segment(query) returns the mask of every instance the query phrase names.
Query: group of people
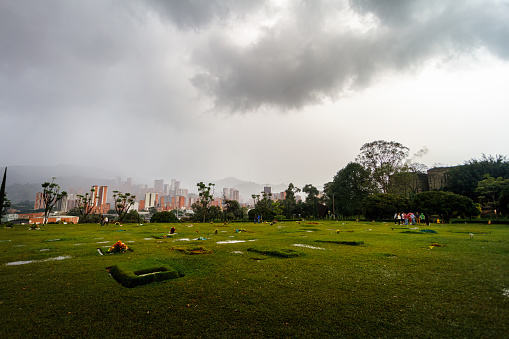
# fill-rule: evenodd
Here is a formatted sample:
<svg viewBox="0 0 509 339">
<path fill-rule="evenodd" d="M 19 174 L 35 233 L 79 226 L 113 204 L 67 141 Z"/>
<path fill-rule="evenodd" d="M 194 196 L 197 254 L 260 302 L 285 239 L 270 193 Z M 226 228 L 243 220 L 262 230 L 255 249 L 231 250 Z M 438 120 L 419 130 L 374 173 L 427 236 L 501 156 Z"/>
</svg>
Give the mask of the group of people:
<svg viewBox="0 0 509 339">
<path fill-rule="evenodd" d="M 101 218 L 100 225 L 102 226 L 107 225 L 109 224 L 108 217 L 101 216 Z"/>
<path fill-rule="evenodd" d="M 395 213 L 394 218 L 394 220 L 395 224 L 402 225 L 400 224 L 409 225 L 417 225 L 426 224 L 426 217 L 424 213 L 420 213 L 418 212 L 414 214 L 415 213 L 409 212 L 411 213 Z"/>
</svg>

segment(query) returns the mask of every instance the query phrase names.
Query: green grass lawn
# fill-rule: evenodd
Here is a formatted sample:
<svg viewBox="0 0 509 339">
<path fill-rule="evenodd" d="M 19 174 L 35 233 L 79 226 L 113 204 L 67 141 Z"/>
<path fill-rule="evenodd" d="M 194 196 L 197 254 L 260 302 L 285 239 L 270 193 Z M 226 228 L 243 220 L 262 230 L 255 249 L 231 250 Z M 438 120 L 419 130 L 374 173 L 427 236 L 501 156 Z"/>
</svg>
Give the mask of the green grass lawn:
<svg viewBox="0 0 509 339">
<path fill-rule="evenodd" d="M 48 225 L 39 230 L 28 230 L 26 226 L 0 229 L 0 338 L 53 337 L 116 337 L 123 338 L 162 337 L 219 338 L 284 337 L 307 338 L 342 337 L 386 337 L 509 338 L 509 226 L 458 224 L 420 227 L 435 230 L 434 234 L 383 223 L 341 222 L 283 222 L 276 225 L 242 223 L 225 226 L 218 224 L 127 224 L 122 226 L 76 225 Z M 117 265 L 127 271 L 145 269 L 144 265 L 164 267 L 179 277 L 130 288 L 121 286 L 106 269 Z M 119 239 L 127 244 L 134 252 L 101 256 L 97 248 L 105 251 Z M 171 227 L 175 225 L 177 234 L 166 237 Z M 235 233 L 242 227 L 246 232 Z"/>
</svg>

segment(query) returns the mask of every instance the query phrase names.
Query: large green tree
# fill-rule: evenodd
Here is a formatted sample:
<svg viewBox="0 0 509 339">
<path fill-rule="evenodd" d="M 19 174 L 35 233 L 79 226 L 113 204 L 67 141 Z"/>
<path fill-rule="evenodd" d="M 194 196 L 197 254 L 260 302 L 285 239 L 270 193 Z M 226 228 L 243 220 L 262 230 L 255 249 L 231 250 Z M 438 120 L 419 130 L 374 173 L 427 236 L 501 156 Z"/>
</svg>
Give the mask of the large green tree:
<svg viewBox="0 0 509 339">
<path fill-rule="evenodd" d="M 509 161 L 506 156 L 498 155 L 494 156 L 490 155 L 487 156 L 483 154 L 481 159 L 473 159 L 466 161 L 464 165 L 451 168 L 446 174 L 446 185 L 445 190 L 458 194 L 466 196 L 476 201 L 481 194 L 475 190 L 478 188 L 478 182 L 483 180 L 485 175 L 489 175 L 492 177 L 496 178 L 500 177 L 504 179 L 509 179 Z"/>
<path fill-rule="evenodd" d="M 243 213 L 240 207 L 240 205 L 238 201 L 229 199 L 225 197 L 223 199 L 223 215 L 226 220 L 241 219 L 242 219 Z"/>
<path fill-rule="evenodd" d="M 479 214 L 479 210 L 477 209 L 473 200 L 467 197 L 450 192 L 436 191 L 431 191 L 427 192 L 423 192 L 416 195 L 412 200 L 412 206 L 415 211 L 423 212 L 428 215 L 437 215 L 447 223 L 451 218 L 456 216 L 469 217 L 476 216 Z"/>
<path fill-rule="evenodd" d="M 318 216 L 318 207 L 319 197 L 318 199 L 319 192 L 317 188 L 311 184 L 306 184 L 301 191 L 307 194 L 306 200 L 305 201 L 305 205 L 307 208 L 309 215 L 313 216 L 315 218 L 319 217 Z"/>
<path fill-rule="evenodd" d="M 272 209 L 272 203 L 273 201 L 269 198 L 273 195 L 262 192 L 261 191 L 261 196 L 262 197 L 257 200 L 256 201 L 255 208 L 251 210 L 248 213 L 248 217 L 253 220 L 255 215 L 261 215 L 263 221 L 264 220 L 273 220 L 273 219 L 275 215 L 274 211 Z"/>
<path fill-rule="evenodd" d="M 500 199 L 507 187 L 509 187 L 509 179 L 503 179 L 502 177 L 494 178 L 488 174 L 484 176 L 484 179 L 478 182 L 478 186 L 475 191 L 475 192 L 479 194 L 479 200 L 484 202 L 494 210 L 500 212 L 499 206 L 501 206 Z"/>
<path fill-rule="evenodd" d="M 387 193 L 378 193 L 367 196 L 363 201 L 363 212 L 364 216 L 370 219 L 377 220 L 386 220 L 393 219 L 395 213 L 408 211 L 409 204 L 409 200 L 404 196 Z"/>
<path fill-rule="evenodd" d="M 214 184 L 210 183 L 206 185 L 202 182 L 197 183 L 199 195 L 199 201 L 192 205 L 195 221 L 199 215 L 203 222 L 206 222 L 209 218 L 209 212 L 211 212 L 209 208 L 210 203 L 213 201 L 213 190 Z"/>
<path fill-rule="evenodd" d="M 46 224 L 48 221 L 49 215 L 56 203 L 57 203 L 68 195 L 66 191 L 60 191 L 60 186 L 53 181 L 57 178 L 53 177 L 51 182 L 45 182 L 41 185 L 43 189 L 42 198 L 42 202 L 44 209 L 44 219 L 43 224 Z"/>
<path fill-rule="evenodd" d="M 370 171 L 372 177 L 378 188 L 382 192 L 386 194 L 389 190 L 390 177 L 399 172 L 405 168 L 405 158 L 408 156 L 409 148 L 397 142 L 391 141 L 377 140 L 363 145 L 360 149 L 361 153 L 356 157 L 356 162 L 360 164 L 365 168 Z"/>
<path fill-rule="evenodd" d="M 324 186 L 327 199 L 327 204 L 332 213 L 341 215 L 346 217 L 355 216 L 359 216 L 362 212 L 362 201 L 372 192 L 373 188 L 370 178 L 370 171 L 359 164 L 351 161 L 347 166 L 337 172 L 332 181 Z"/>
<path fill-rule="evenodd" d="M 290 219 L 294 215 L 297 203 L 296 202 L 296 193 L 301 192 L 300 188 L 294 186 L 291 182 L 288 187 L 285 191 L 285 198 L 283 201 L 283 208 L 286 218 Z"/>
</svg>

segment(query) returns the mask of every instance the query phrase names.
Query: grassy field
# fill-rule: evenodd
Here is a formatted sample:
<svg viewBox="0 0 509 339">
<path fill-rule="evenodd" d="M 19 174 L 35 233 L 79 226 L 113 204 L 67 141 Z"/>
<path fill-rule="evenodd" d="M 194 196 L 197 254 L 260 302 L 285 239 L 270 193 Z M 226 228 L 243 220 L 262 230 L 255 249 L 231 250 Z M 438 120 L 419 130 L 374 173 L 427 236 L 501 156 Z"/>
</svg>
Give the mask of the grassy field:
<svg viewBox="0 0 509 339">
<path fill-rule="evenodd" d="M 382 337 L 509 338 L 509 227 L 500 225 L 434 225 L 413 229 L 382 223 L 332 222 L 283 222 L 276 225 L 244 223 L 240 224 L 127 224 L 122 226 L 76 225 L 48 225 L 39 230 L 29 230 L 24 226 L 0 229 L 0 338 L 52 337 L 67 338 L 89 337 L 122 338 L 162 337 L 219 338 L 287 337 L 304 338 L 345 337 Z M 130 288 L 123 287 L 107 271 L 107 267 L 149 266 L 156 262 L 179 273 L 181 277 Z M 118 240 L 125 242 L 134 252 L 102 256 L 97 249 L 105 251 Z M 168 236 L 170 226 L 175 226 L 177 234 Z M 436 233 L 419 232 L 424 228 L 433 229 Z M 193 254 L 200 246 L 205 254 Z"/>
</svg>

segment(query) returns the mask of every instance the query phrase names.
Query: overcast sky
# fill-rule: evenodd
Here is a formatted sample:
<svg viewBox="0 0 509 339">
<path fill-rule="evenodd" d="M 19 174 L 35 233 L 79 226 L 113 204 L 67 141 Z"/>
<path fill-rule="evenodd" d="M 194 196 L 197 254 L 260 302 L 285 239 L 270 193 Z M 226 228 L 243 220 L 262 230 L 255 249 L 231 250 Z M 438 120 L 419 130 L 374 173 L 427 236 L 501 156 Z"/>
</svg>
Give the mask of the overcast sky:
<svg viewBox="0 0 509 339">
<path fill-rule="evenodd" d="M 358 155 L 361 145 L 376 140 L 397 141 L 410 148 L 411 155 L 424 151 L 416 161 L 428 165 L 456 165 L 485 154 L 509 154 L 509 1 L 499 0 L 310 0 L 306 1 L 218 0 L 132 0 L 42 1 L 0 0 L 0 165 L 96 165 L 140 181 L 158 179 L 213 180 L 231 176 L 261 183 L 286 183 L 323 185 Z"/>
</svg>

